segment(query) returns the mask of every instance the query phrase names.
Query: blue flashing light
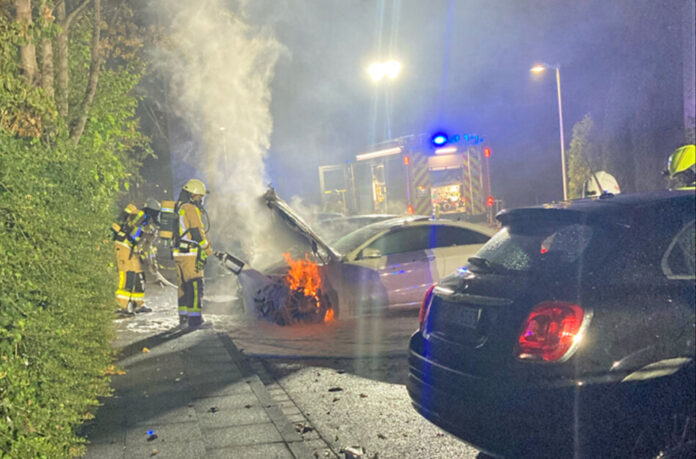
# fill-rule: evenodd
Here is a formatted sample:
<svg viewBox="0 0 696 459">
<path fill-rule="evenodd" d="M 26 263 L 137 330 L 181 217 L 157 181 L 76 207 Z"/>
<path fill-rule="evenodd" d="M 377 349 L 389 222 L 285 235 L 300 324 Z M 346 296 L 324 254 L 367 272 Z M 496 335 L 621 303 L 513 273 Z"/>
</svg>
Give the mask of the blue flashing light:
<svg viewBox="0 0 696 459">
<path fill-rule="evenodd" d="M 148 436 L 152 436 L 154 433 L 154 431 L 152 430 L 148 430 L 147 433 Z"/>
<path fill-rule="evenodd" d="M 460 138 L 460 135 L 456 134 L 458 135 L 454 135 L 451 139 L 451 142 L 454 143 L 459 142 Z"/>
<path fill-rule="evenodd" d="M 457 267 L 457 272 L 460 274 L 465 274 L 469 271 L 467 267 L 459 267 L 458 269 Z"/>
<path fill-rule="evenodd" d="M 433 144 L 437 146 L 441 146 L 447 143 L 448 139 L 447 135 L 443 133 L 437 133 L 432 136 L 431 140 Z"/>
</svg>

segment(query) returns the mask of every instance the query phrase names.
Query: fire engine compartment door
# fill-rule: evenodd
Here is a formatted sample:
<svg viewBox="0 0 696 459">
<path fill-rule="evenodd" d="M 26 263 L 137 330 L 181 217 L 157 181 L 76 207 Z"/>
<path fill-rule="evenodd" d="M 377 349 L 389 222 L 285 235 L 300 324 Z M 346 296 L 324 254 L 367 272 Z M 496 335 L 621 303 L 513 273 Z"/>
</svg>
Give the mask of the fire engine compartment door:
<svg viewBox="0 0 696 459">
<path fill-rule="evenodd" d="M 346 199 L 346 192 L 350 187 L 348 170 L 346 164 L 340 164 L 336 165 L 331 165 L 319 166 L 319 180 L 321 195 L 322 207 L 326 207 L 338 198 L 345 208 L 347 206 Z M 338 197 L 335 193 L 339 193 Z"/>
</svg>

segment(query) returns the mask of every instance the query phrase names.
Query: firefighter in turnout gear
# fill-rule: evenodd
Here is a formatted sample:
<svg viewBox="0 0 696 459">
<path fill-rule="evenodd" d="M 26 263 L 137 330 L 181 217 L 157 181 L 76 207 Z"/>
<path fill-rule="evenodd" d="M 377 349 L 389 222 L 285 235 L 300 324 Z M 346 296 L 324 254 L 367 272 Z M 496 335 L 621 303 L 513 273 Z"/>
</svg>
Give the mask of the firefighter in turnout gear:
<svg viewBox="0 0 696 459">
<path fill-rule="evenodd" d="M 178 229 L 173 246 L 173 256 L 177 267 L 179 324 L 182 326 L 187 324 L 189 328 L 199 327 L 203 322 L 201 307 L 204 287 L 203 276 L 203 269 L 208 257 L 213 251 L 209 242 L 206 238 L 205 229 L 202 221 L 203 199 L 207 192 L 205 185 L 202 181 L 195 179 L 190 179 L 182 188 L 175 210 L 178 217 Z"/>
<path fill-rule="evenodd" d="M 145 296 L 145 278 L 142 261 L 147 255 L 148 249 L 156 234 L 156 225 L 157 209 L 151 201 L 142 210 L 137 208 L 132 204 L 128 204 L 121 213 L 118 222 L 112 225 L 116 263 L 119 275 L 116 293 L 116 300 L 120 308 L 119 312 L 127 314 L 151 312 L 150 308 L 144 306 Z"/>
</svg>

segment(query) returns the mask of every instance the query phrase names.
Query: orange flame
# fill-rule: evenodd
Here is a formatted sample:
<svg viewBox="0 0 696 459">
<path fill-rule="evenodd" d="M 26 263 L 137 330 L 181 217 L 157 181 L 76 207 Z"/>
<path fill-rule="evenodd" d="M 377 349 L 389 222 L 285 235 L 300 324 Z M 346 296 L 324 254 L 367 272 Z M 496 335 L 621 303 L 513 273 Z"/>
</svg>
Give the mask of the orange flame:
<svg viewBox="0 0 696 459">
<path fill-rule="evenodd" d="M 319 273 L 318 264 L 311 261 L 307 253 L 304 260 L 294 260 L 289 253 L 283 253 L 283 257 L 290 267 L 285 279 L 291 289 L 296 290 L 300 290 L 306 297 L 313 297 L 316 301 L 317 308 L 321 308 L 321 304 L 318 292 L 322 285 L 322 280 Z M 332 309 L 329 309 L 326 314 L 324 320 L 327 321 L 333 320 L 334 315 Z"/>
</svg>

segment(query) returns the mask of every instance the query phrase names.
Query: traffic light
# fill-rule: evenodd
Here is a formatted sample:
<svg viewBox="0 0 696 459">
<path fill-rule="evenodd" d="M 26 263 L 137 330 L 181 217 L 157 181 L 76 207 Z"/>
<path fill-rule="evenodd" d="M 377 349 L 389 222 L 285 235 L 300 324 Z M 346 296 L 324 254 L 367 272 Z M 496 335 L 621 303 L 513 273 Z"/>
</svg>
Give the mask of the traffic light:
<svg viewBox="0 0 696 459">
<path fill-rule="evenodd" d="M 487 199 L 487 206 L 489 207 L 493 207 L 494 203 L 494 199 L 493 196 L 489 196 Z"/>
<path fill-rule="evenodd" d="M 485 147 L 483 151 L 484 151 L 484 156 L 487 158 L 489 158 L 491 154 L 491 149 L 489 147 Z"/>
</svg>

